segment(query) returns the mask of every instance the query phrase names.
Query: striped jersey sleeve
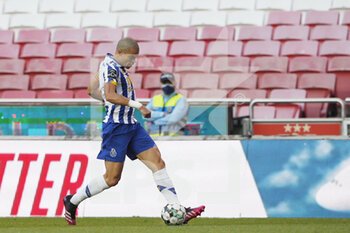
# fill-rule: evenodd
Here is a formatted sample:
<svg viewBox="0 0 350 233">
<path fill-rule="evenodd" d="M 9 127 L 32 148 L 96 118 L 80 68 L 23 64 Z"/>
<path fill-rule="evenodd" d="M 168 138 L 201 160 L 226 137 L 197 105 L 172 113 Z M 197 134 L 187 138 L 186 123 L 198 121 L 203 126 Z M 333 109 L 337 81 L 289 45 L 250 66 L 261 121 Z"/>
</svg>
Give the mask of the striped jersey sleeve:
<svg viewBox="0 0 350 233">
<path fill-rule="evenodd" d="M 107 101 L 104 91 L 104 85 L 107 83 L 111 83 L 115 85 L 115 92 L 120 95 L 132 100 L 135 100 L 135 94 L 131 80 L 127 71 L 111 56 L 107 55 L 104 61 L 100 65 L 99 75 L 100 81 L 100 88 L 105 104 L 106 114 L 103 122 L 108 123 L 135 124 L 137 121 L 134 116 L 135 109 L 128 106 L 120 105 L 112 103 Z"/>
</svg>

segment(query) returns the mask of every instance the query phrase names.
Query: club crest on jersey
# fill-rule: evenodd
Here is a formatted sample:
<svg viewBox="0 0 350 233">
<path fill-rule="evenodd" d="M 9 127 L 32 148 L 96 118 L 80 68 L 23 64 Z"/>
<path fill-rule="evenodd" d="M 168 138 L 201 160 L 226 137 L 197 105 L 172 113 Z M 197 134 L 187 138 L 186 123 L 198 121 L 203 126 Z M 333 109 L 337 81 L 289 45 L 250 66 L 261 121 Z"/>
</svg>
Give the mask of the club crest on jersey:
<svg viewBox="0 0 350 233">
<path fill-rule="evenodd" d="M 113 147 L 110 152 L 110 157 L 115 158 L 117 155 L 117 153 L 115 149 Z"/>
<path fill-rule="evenodd" d="M 112 69 L 109 69 L 108 72 L 108 77 L 114 79 L 116 79 L 117 78 L 117 74 L 116 70 Z"/>
</svg>

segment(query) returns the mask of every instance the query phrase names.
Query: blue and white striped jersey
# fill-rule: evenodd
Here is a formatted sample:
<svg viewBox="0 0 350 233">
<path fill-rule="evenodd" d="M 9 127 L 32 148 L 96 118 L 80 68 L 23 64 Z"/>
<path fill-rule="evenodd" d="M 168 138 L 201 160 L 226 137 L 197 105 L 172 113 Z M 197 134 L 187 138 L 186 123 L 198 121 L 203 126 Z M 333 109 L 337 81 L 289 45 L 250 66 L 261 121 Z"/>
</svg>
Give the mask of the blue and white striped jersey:
<svg viewBox="0 0 350 233">
<path fill-rule="evenodd" d="M 119 64 L 113 57 L 113 55 L 108 53 L 105 58 L 101 63 L 99 69 L 99 84 L 103 99 L 104 99 L 105 103 L 106 114 L 103 121 L 105 123 L 135 124 L 137 121 L 134 116 L 135 109 L 127 106 L 114 104 L 106 101 L 104 90 L 104 84 L 110 82 L 116 85 L 116 93 L 134 101 L 136 97 L 132 82 L 126 69 Z"/>
</svg>

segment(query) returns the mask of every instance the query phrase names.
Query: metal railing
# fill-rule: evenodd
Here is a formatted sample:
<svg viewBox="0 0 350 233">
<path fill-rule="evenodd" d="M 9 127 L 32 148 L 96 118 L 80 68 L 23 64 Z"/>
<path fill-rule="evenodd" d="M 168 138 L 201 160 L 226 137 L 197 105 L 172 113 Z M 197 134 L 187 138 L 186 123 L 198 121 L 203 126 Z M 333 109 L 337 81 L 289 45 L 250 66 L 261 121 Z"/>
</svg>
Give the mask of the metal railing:
<svg viewBox="0 0 350 233">
<path fill-rule="evenodd" d="M 8 98 L 10 99 L 0 99 L 0 106 L 2 102 L 3 103 L 21 104 L 24 103 L 41 103 L 46 104 L 44 103 L 52 104 L 56 103 L 73 104 L 92 104 L 101 103 L 101 101 L 89 98 L 75 99 L 56 98 L 48 99 L 18 99 L 14 98 L 12 99 Z M 188 103 L 199 104 L 224 104 L 245 103 L 249 103 L 251 99 L 245 98 L 247 99 L 237 98 L 227 98 L 223 99 L 217 98 L 203 98 L 199 99 L 193 98 L 189 98 L 187 99 Z M 150 98 L 142 98 L 137 100 L 143 103 L 148 103 L 150 100 Z"/>
<path fill-rule="evenodd" d="M 265 123 L 272 123 L 270 122 L 278 123 L 311 122 L 316 122 L 321 123 L 328 122 L 333 122 L 342 123 L 342 134 L 343 136 L 347 135 L 347 127 L 345 127 L 345 104 L 343 100 L 339 98 L 309 98 L 307 99 L 255 99 L 251 101 L 249 106 L 250 114 L 249 118 L 250 120 L 250 133 L 252 133 L 253 126 L 254 122 Z M 340 117 L 332 118 L 297 118 L 287 119 L 283 118 L 279 119 L 256 119 L 252 116 L 254 116 L 254 105 L 260 103 L 275 103 L 280 104 L 311 103 L 335 103 L 339 104 L 341 108 Z"/>
<path fill-rule="evenodd" d="M 350 104 L 350 98 L 348 98 L 344 101 L 338 98 L 319 98 L 297 99 L 256 99 L 252 100 L 247 98 L 204 98 L 198 99 L 188 98 L 187 100 L 190 105 L 208 105 L 213 106 L 226 105 L 228 106 L 232 105 L 237 113 L 237 109 L 239 105 L 244 104 L 249 104 L 250 114 L 249 118 L 250 130 L 252 130 L 253 124 L 255 122 L 275 122 L 277 123 L 284 122 L 342 122 L 342 131 L 343 135 L 347 135 L 347 129 L 345 121 L 345 102 Z M 327 103 L 335 103 L 339 104 L 341 108 L 340 117 L 334 118 L 309 118 L 287 119 L 257 119 L 253 118 L 254 110 L 253 106 L 259 103 Z M 8 104 L 18 105 L 39 104 L 54 104 L 77 105 L 96 105 L 103 104 L 99 101 L 91 98 L 83 99 L 64 99 L 56 98 L 58 99 L 51 98 L 53 99 L 0 99 L 0 106 Z M 143 103 L 147 103 L 151 100 L 148 98 L 142 98 L 137 100 Z"/>
</svg>

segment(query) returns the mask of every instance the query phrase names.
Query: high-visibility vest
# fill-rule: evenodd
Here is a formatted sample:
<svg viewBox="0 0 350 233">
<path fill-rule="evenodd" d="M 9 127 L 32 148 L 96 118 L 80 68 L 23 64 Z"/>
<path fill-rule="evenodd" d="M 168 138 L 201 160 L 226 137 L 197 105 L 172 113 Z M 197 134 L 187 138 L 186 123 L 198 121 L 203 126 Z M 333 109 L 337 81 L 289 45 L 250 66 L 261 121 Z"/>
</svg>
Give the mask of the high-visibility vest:
<svg viewBox="0 0 350 233">
<path fill-rule="evenodd" d="M 178 94 L 177 94 L 170 98 L 165 104 L 164 99 L 164 98 L 162 94 L 160 94 L 153 97 L 153 101 L 152 111 L 156 111 L 170 113 L 173 111 L 177 103 L 183 96 L 184 95 Z M 172 136 L 180 135 L 178 131 L 186 125 L 187 117 L 187 115 L 177 123 L 172 125 L 166 126 L 161 127 L 161 128 L 148 125 L 149 129 L 148 130 L 151 136 L 160 136 L 164 135 L 164 131 L 165 131 L 167 135 Z M 146 122 L 146 124 L 148 123 L 150 122 Z"/>
<path fill-rule="evenodd" d="M 172 112 L 178 101 L 180 99 L 183 97 L 181 94 L 176 94 L 165 103 L 164 104 L 164 99 L 162 94 L 160 94 L 153 97 L 153 110 L 156 111 L 160 111 L 170 113 Z"/>
</svg>

